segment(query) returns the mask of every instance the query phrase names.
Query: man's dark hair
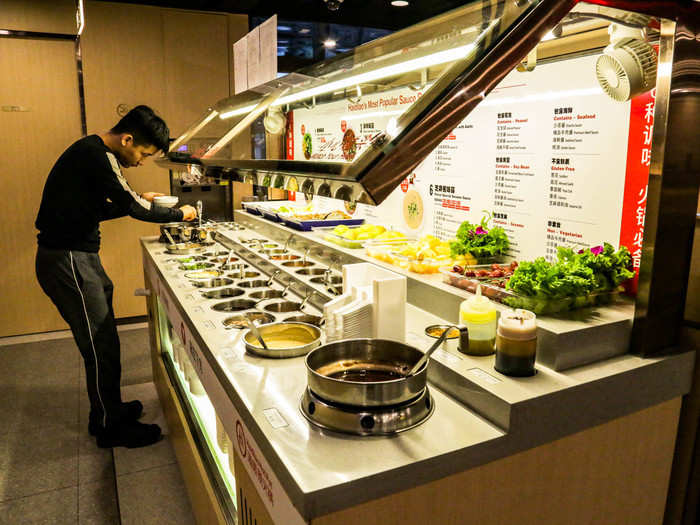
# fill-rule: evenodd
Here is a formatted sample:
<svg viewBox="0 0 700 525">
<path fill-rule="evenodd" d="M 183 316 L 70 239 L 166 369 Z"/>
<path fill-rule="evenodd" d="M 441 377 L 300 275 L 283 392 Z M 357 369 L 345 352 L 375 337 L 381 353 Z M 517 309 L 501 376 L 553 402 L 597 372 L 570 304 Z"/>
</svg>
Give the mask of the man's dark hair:
<svg viewBox="0 0 700 525">
<path fill-rule="evenodd" d="M 167 152 L 169 141 L 169 129 L 163 119 L 157 116 L 151 108 L 145 105 L 139 105 L 130 110 L 109 132 L 116 134 L 128 133 L 132 135 L 134 139 L 134 145 L 151 145 L 155 146 L 160 150 Z"/>
</svg>

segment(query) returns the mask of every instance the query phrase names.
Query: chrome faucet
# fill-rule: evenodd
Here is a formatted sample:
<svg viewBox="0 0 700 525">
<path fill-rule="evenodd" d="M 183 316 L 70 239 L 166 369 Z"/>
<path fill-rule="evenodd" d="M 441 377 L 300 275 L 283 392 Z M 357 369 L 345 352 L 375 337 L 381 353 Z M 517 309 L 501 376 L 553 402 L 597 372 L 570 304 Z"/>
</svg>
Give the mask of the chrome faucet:
<svg viewBox="0 0 700 525">
<path fill-rule="evenodd" d="M 331 282 L 332 272 L 330 268 L 330 267 L 324 271 L 323 278 L 323 284 L 326 286 L 330 286 Z"/>
<path fill-rule="evenodd" d="M 302 264 L 305 265 L 307 261 L 307 258 L 309 253 L 312 249 L 311 245 L 310 247 L 309 246 L 305 251 L 302 260 Z"/>
<path fill-rule="evenodd" d="M 295 235 L 292 233 L 286 240 L 283 248 L 285 252 L 287 251 L 290 244 Z"/>
<path fill-rule="evenodd" d="M 266 284 L 267 284 L 268 287 L 273 285 L 274 281 L 274 280 L 281 272 L 281 270 L 275 270 L 270 277 Z"/>
<path fill-rule="evenodd" d="M 316 294 L 317 292 L 312 290 L 311 292 L 306 295 L 306 296 L 303 300 L 299 308 L 300 312 L 304 308 L 312 296 Z"/>
</svg>

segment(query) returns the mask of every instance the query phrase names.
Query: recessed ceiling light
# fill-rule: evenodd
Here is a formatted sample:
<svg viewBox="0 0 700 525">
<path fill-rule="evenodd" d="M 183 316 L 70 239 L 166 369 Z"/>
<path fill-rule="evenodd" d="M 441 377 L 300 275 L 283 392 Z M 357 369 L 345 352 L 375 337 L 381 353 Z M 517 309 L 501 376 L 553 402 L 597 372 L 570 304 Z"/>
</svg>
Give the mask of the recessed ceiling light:
<svg viewBox="0 0 700 525">
<path fill-rule="evenodd" d="M 398 7 L 404 7 L 410 4 L 409 3 L 409 2 L 405 0 L 393 0 L 392 2 L 391 0 L 391 5 Z"/>
<path fill-rule="evenodd" d="M 337 42 L 334 40 L 330 38 L 323 42 L 324 47 L 329 48 L 333 48 L 335 47 Z"/>
<path fill-rule="evenodd" d="M 299 30 L 300 35 L 301 34 L 305 34 L 310 32 L 310 29 L 308 28 L 303 28 Z"/>
</svg>

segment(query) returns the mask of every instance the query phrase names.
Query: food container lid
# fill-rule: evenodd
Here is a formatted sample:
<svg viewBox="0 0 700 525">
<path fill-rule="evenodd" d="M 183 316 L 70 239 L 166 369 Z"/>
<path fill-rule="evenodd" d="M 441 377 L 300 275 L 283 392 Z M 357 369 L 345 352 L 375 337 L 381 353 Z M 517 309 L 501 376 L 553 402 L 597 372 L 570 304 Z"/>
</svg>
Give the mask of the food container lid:
<svg viewBox="0 0 700 525">
<path fill-rule="evenodd" d="M 489 299 L 481 295 L 481 287 L 479 284 L 475 295 L 462 302 L 460 306 L 460 316 L 463 321 L 478 323 L 487 323 L 495 320 L 497 315 L 495 308 Z"/>
<path fill-rule="evenodd" d="M 499 319 L 497 331 L 498 335 L 505 338 L 515 340 L 531 340 L 537 338 L 537 330 L 536 315 L 531 311 L 520 309 L 514 310 L 502 313 Z"/>
</svg>

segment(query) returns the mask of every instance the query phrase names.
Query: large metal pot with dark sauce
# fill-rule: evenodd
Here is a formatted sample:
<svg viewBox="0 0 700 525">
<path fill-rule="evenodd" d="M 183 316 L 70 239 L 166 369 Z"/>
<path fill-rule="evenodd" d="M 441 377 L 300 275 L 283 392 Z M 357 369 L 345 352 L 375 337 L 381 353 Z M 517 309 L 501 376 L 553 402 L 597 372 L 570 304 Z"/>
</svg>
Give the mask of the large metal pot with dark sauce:
<svg viewBox="0 0 700 525">
<path fill-rule="evenodd" d="M 318 396 L 330 402 L 365 407 L 394 405 L 406 402 L 421 394 L 426 387 L 427 375 L 427 364 L 423 366 L 412 376 L 407 374 L 423 355 L 421 351 L 409 345 L 396 341 L 376 339 L 349 339 L 323 345 L 310 352 L 305 359 L 307 370 L 308 387 Z"/>
</svg>

